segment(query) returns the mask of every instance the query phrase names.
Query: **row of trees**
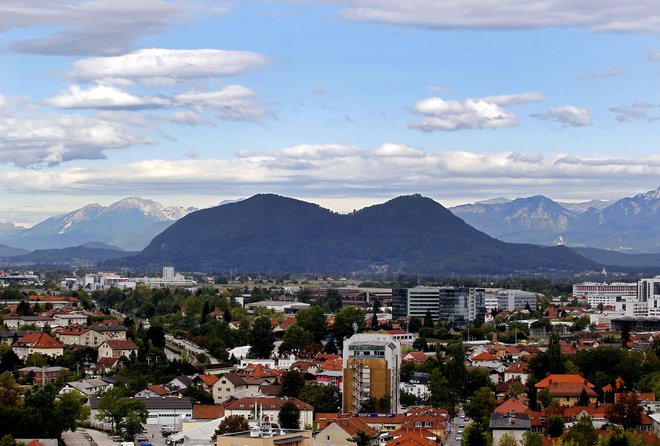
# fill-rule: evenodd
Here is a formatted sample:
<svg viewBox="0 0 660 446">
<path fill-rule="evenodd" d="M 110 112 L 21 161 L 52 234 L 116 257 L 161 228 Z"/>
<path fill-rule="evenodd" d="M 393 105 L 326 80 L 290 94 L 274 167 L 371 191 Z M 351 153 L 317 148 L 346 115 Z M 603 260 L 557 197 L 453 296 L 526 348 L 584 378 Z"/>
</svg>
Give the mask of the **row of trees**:
<svg viewBox="0 0 660 446">
<path fill-rule="evenodd" d="M 0 375 L 0 438 L 10 434 L 15 438 L 59 438 L 62 432 L 69 430 L 75 430 L 81 422 L 87 419 L 89 415 L 89 409 L 84 403 L 83 399 L 76 392 L 57 395 L 57 389 L 52 385 L 32 388 L 26 392 L 17 384 L 10 372 L 6 371 Z"/>
</svg>

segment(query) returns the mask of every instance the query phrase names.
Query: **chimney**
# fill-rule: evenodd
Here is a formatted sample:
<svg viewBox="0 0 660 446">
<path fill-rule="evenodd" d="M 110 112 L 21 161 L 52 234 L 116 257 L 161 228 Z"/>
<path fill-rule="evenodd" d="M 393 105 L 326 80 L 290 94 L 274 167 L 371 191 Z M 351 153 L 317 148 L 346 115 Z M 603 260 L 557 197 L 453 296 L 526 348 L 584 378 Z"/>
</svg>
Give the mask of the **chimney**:
<svg viewBox="0 0 660 446">
<path fill-rule="evenodd" d="M 494 343 L 498 342 L 498 337 L 497 332 L 493 332 L 492 335 L 492 342 Z"/>
</svg>

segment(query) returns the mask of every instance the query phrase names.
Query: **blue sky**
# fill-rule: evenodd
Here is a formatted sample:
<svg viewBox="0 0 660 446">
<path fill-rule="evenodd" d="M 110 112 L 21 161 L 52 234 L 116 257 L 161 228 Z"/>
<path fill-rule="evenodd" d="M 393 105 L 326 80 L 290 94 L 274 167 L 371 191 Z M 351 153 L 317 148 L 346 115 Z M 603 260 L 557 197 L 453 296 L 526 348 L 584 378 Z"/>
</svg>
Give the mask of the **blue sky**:
<svg viewBox="0 0 660 446">
<path fill-rule="evenodd" d="M 0 0 L 0 220 L 26 224 L 94 202 L 106 205 L 128 195 L 152 198 L 165 204 L 202 207 L 261 192 L 272 192 L 316 202 L 342 212 L 408 193 L 421 193 L 449 205 L 502 196 L 511 198 L 540 194 L 559 200 L 613 199 L 660 187 L 660 120 L 660 6 L 650 0 L 632 0 L 624 5 L 610 0 L 503 0 L 495 3 L 482 0 L 358 0 L 271 2 L 80 0 Z"/>
</svg>

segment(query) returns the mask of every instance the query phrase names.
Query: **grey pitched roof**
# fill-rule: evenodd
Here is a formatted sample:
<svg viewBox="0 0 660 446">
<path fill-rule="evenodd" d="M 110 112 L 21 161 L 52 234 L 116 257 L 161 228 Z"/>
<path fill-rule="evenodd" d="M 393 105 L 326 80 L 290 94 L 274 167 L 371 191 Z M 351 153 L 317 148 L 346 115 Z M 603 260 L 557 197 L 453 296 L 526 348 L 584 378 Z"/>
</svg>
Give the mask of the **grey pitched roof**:
<svg viewBox="0 0 660 446">
<path fill-rule="evenodd" d="M 492 430 L 530 430 L 531 424 L 529 414 L 523 413 L 516 413 L 512 414 L 506 413 L 493 413 L 490 418 L 489 429 Z"/>
</svg>

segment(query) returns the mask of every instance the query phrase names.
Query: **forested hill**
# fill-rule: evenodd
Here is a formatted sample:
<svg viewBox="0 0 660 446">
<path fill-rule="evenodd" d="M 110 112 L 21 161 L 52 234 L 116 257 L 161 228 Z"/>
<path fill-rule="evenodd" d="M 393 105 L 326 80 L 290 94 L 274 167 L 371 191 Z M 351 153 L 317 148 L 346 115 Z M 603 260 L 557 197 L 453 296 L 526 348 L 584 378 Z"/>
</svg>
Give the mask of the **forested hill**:
<svg viewBox="0 0 660 446">
<path fill-rule="evenodd" d="M 239 202 L 194 212 L 184 217 L 160 234 L 138 255 L 121 261 L 127 266 L 162 265 L 168 264 L 185 271 L 212 271 L 236 269 L 247 271 L 300 272 L 332 271 L 337 272 L 367 271 L 385 267 L 392 271 L 428 273 L 432 274 L 463 273 L 491 274 L 544 269 L 583 270 L 598 267 L 593 262 L 563 247 L 540 247 L 532 245 L 504 243 L 473 228 L 435 201 L 418 195 L 404 196 L 348 214 L 338 214 L 311 203 L 270 194 L 260 194 Z"/>
</svg>

